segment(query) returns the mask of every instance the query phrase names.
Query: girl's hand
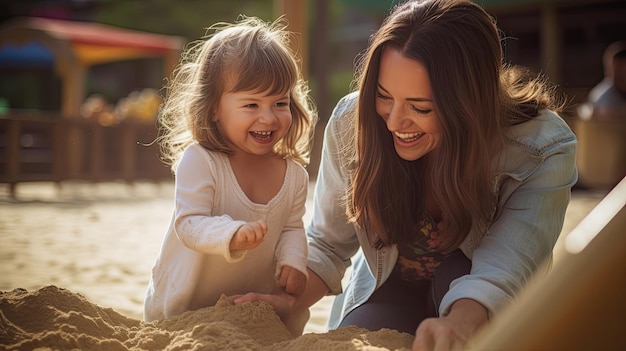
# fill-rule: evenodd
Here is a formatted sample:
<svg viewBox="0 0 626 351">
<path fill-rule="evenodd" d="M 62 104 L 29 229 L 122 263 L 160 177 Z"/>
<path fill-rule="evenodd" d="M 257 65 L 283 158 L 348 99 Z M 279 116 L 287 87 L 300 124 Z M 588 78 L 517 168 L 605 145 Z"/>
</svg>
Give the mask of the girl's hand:
<svg viewBox="0 0 626 351">
<path fill-rule="evenodd" d="M 229 247 L 231 251 L 240 250 L 250 250 L 259 246 L 262 242 L 267 231 L 267 223 L 263 220 L 259 220 L 254 222 L 249 222 L 241 226 L 237 231 L 231 240 Z"/>
<path fill-rule="evenodd" d="M 484 306 L 474 300 L 466 299 L 461 299 L 454 303 L 449 315 L 442 317 L 425 319 L 417 328 L 413 346 L 413 351 L 418 351 L 433 350 L 437 351 L 450 350 L 463 350 L 469 340 L 488 319 L 488 313 Z"/>
<path fill-rule="evenodd" d="M 292 267 L 288 266 L 282 266 L 279 282 L 279 285 L 284 288 L 287 293 L 293 295 L 300 295 L 304 290 L 306 286 L 307 277 L 303 273 Z"/>
</svg>

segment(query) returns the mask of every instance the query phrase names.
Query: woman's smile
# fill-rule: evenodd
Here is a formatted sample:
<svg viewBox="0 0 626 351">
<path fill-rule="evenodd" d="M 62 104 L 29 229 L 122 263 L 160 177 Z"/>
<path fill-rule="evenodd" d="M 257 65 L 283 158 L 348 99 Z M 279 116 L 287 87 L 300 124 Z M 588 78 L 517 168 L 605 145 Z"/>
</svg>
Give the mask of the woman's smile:
<svg viewBox="0 0 626 351">
<path fill-rule="evenodd" d="M 395 133 L 394 131 L 395 138 L 399 141 L 403 143 L 412 143 L 422 138 L 425 134 L 426 133 L 403 133 L 396 131 Z"/>
</svg>

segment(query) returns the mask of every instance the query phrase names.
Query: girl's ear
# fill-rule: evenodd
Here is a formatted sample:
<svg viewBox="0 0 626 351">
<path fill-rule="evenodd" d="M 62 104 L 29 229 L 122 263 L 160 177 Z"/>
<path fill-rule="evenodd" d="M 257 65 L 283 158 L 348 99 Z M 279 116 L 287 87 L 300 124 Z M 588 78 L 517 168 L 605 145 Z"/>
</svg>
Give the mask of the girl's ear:
<svg viewBox="0 0 626 351">
<path fill-rule="evenodd" d="M 213 122 L 217 122 L 219 118 L 218 118 L 217 114 L 213 111 L 211 114 L 211 121 Z"/>
</svg>

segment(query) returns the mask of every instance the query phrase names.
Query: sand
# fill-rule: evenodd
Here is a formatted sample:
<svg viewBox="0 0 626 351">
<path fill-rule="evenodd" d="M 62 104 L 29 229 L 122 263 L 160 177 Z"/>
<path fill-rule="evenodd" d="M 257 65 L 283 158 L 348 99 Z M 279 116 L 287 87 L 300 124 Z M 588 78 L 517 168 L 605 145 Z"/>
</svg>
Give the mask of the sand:
<svg viewBox="0 0 626 351">
<path fill-rule="evenodd" d="M 214 306 L 184 313 L 178 316 L 150 323 L 126 317 L 109 308 L 98 307 L 81 295 L 55 286 L 47 286 L 33 291 L 21 289 L 0 293 L 0 328 L 0 346 L 7 350 L 33 350 L 38 348 L 60 350 L 78 349 L 85 350 L 277 350 L 409 350 L 412 340 L 410 335 L 384 329 L 377 332 L 371 332 L 353 327 L 341 328 L 325 335 L 309 334 L 295 338 L 291 336 L 271 307 L 265 303 L 249 303 L 236 305 L 224 297 Z"/>
<path fill-rule="evenodd" d="M 224 299 L 217 305 L 158 322 L 146 323 L 141 320 L 143 298 L 150 270 L 171 215 L 173 188 L 172 183 L 102 183 L 98 184 L 71 182 L 58 187 L 48 183 L 19 184 L 17 201 L 8 197 L 8 188 L 0 197 L 0 349 L 15 350 L 36 349 L 49 350 L 85 349 L 104 350 L 410 350 L 412 336 L 390 330 L 371 332 L 355 328 L 344 328 L 330 331 L 325 327 L 332 297 L 325 298 L 313 307 L 303 336 L 292 338 L 269 305 L 262 303 L 235 305 Z M 568 232 L 602 199 L 603 193 L 578 192 L 573 195 L 563 232 Z M 306 211 L 305 224 L 310 220 L 310 212 Z M 557 262 L 560 243 L 554 253 Z"/>
</svg>

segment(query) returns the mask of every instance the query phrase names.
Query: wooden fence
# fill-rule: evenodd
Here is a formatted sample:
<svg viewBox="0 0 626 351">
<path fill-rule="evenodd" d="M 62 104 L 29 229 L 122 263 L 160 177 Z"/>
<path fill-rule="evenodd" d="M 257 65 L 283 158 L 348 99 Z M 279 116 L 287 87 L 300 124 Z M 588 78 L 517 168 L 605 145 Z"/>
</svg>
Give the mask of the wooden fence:
<svg viewBox="0 0 626 351">
<path fill-rule="evenodd" d="M 15 196 L 17 183 L 26 182 L 60 182 L 68 180 L 79 180 L 96 182 L 119 180 L 130 182 L 141 180 L 151 180 L 155 181 L 173 179 L 170 170 L 159 158 L 159 147 L 154 141 L 157 134 L 156 125 L 129 120 L 112 126 L 103 126 L 94 121 L 80 118 L 66 119 L 57 114 L 36 112 L 28 113 L 10 113 L 0 117 L 0 183 L 9 184 L 11 195 Z"/>
</svg>

